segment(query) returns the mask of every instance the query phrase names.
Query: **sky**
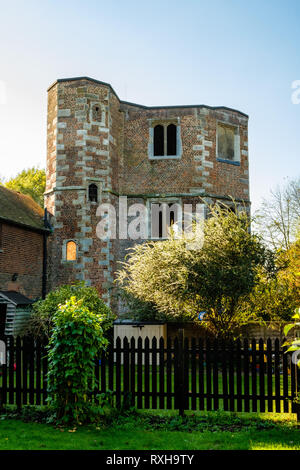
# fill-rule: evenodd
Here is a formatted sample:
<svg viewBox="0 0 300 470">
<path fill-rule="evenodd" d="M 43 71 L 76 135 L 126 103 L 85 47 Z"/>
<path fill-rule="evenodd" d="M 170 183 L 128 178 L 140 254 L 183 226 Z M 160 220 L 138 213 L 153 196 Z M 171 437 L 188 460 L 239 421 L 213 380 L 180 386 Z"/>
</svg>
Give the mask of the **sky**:
<svg viewBox="0 0 300 470">
<path fill-rule="evenodd" d="M 88 76 L 111 84 L 121 99 L 150 106 L 159 105 L 206 104 L 212 106 L 225 106 L 237 109 L 249 114 L 249 143 L 250 195 L 254 211 L 276 186 L 300 175 L 300 102 L 300 64 L 300 0 L 169 0 L 35 0 L 15 0 L 11 2 L 0 0 L 0 177 L 8 178 L 25 168 L 33 166 L 46 167 L 46 133 L 47 87 L 59 78 Z"/>
</svg>

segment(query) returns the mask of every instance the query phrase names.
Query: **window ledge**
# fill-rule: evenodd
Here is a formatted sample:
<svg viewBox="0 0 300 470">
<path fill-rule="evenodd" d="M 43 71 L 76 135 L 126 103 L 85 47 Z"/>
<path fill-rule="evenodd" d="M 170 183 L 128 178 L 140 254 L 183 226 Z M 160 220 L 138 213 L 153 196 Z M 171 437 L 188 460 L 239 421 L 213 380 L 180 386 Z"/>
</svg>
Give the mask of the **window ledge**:
<svg viewBox="0 0 300 470">
<path fill-rule="evenodd" d="M 219 158 L 217 156 L 217 161 L 224 163 L 231 164 L 236 166 L 240 166 L 240 162 L 239 161 L 235 161 Z"/>
<path fill-rule="evenodd" d="M 171 156 L 167 155 L 169 156 L 149 156 L 149 159 L 152 160 L 159 160 L 176 159 L 180 159 L 181 157 L 181 155 L 177 155 Z"/>
</svg>

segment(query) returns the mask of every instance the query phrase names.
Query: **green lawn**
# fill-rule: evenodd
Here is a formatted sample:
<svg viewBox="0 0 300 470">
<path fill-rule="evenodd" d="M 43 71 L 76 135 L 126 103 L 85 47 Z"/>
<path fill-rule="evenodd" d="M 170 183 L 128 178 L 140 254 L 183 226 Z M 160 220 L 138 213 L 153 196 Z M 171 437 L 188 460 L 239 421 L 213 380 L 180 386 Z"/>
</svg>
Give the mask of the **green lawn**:
<svg viewBox="0 0 300 470">
<path fill-rule="evenodd" d="M 25 422 L 18 419 L 9 419 L 4 416 L 0 417 L 0 450 L 63 450 L 67 449 L 86 450 L 106 449 L 111 450 L 162 450 L 247 449 L 251 450 L 260 449 L 289 449 L 300 450 L 300 434 L 294 415 L 263 415 L 239 416 L 235 414 L 224 413 L 220 412 L 191 415 L 186 419 L 182 420 L 173 414 L 142 412 L 124 417 L 120 416 L 115 418 L 112 422 L 104 422 L 97 426 L 83 426 L 76 429 L 68 428 L 61 429 L 49 424 L 43 424 L 32 422 Z"/>
</svg>

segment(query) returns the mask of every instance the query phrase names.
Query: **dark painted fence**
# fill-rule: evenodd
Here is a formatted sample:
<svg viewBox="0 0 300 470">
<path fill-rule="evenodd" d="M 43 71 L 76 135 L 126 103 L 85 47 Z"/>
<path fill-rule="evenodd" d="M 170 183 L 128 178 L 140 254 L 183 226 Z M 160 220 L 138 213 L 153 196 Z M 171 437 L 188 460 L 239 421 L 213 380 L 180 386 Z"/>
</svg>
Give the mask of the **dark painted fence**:
<svg viewBox="0 0 300 470">
<path fill-rule="evenodd" d="M 292 363 L 290 355 L 285 353 L 276 339 L 274 343 L 269 340 L 235 342 L 229 344 L 192 339 L 191 342 L 180 333 L 174 341 L 161 339 L 145 340 L 125 339 L 116 338 L 115 345 L 111 344 L 108 351 L 95 363 L 95 371 L 92 387 L 92 399 L 97 402 L 100 394 L 110 391 L 114 406 L 124 405 L 147 409 L 178 409 L 181 414 L 186 410 L 219 410 L 243 412 L 274 412 L 279 413 L 298 412 L 298 406 L 293 402 L 300 384 L 299 369 Z M 47 404 L 47 356 L 45 346 L 38 342 L 7 337 L 5 341 L 6 345 L 6 365 L 0 366 L 0 405 L 14 404 L 20 407 L 27 404 Z"/>
</svg>

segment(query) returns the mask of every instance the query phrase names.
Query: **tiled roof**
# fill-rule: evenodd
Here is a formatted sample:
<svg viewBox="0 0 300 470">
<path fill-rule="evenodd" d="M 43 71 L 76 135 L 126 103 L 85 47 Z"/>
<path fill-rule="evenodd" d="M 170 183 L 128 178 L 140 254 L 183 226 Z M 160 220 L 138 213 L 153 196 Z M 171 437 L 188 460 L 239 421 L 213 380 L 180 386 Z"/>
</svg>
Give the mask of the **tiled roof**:
<svg viewBox="0 0 300 470">
<path fill-rule="evenodd" d="M 18 192 L 10 190 L 0 184 L 0 219 L 5 220 L 19 224 L 36 229 L 44 230 L 44 223 L 43 221 L 44 211 L 31 197 Z"/>
</svg>

